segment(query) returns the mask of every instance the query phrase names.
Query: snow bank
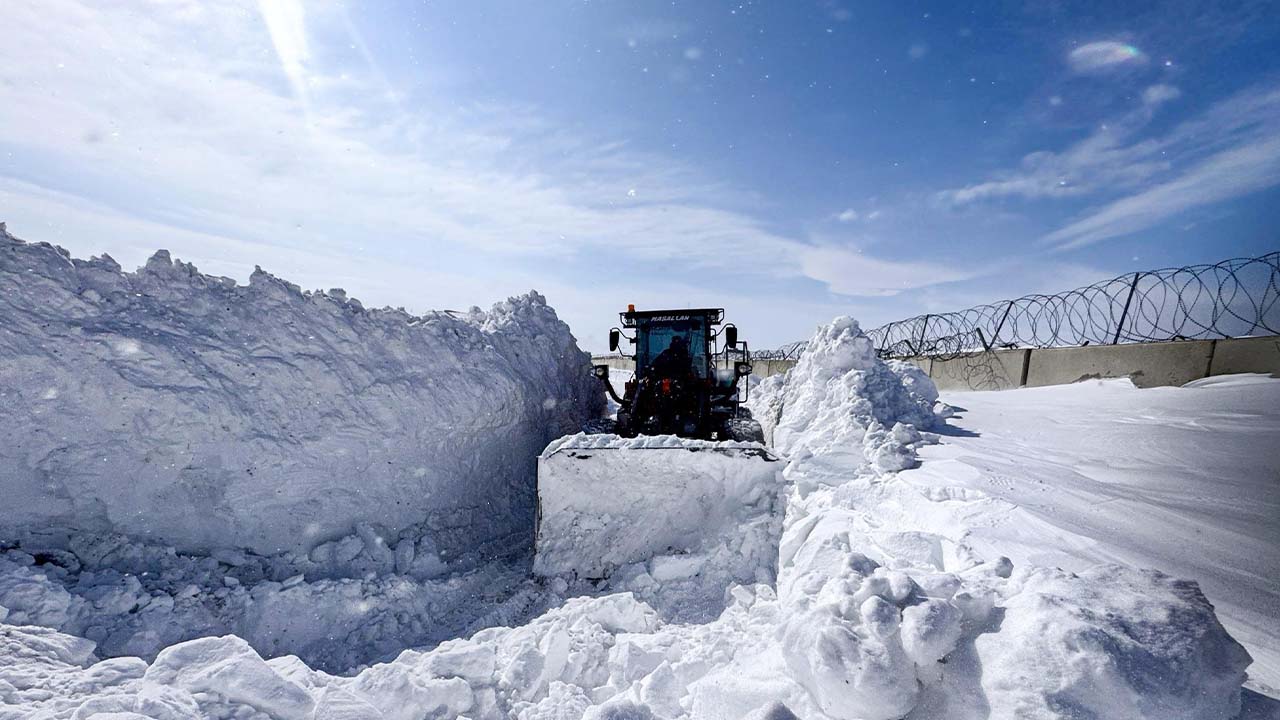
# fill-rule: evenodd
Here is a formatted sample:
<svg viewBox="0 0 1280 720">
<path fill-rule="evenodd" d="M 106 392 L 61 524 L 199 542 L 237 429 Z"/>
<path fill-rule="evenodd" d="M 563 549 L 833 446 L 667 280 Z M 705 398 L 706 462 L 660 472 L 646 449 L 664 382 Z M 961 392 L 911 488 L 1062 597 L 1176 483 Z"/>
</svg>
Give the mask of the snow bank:
<svg viewBox="0 0 1280 720">
<path fill-rule="evenodd" d="M 498 304 L 490 312 L 432 313 L 417 318 L 397 309 L 367 310 L 340 290 L 308 292 L 257 269 L 244 287 L 227 278 L 210 277 L 160 251 L 135 273 L 124 272 L 108 256 L 81 261 L 48 244 L 28 244 L 0 231 L 0 421 L 0 495 L 7 499 L 0 536 L 56 548 L 72 533 L 118 533 L 192 551 L 245 547 L 263 555 L 289 550 L 341 575 L 360 553 L 373 570 L 418 563 L 424 571 L 443 556 L 526 538 L 533 519 L 535 458 L 547 443 L 599 413 L 604 402 L 568 329 L 536 292 Z M 357 539 L 325 545 L 358 532 Z"/>
<path fill-rule="evenodd" d="M 928 717 L 1231 717 L 1238 711 L 1248 654 L 1224 631 L 1194 583 L 1175 581 L 1157 574 L 1106 565 L 1078 575 L 1035 567 L 1014 569 L 1007 559 L 979 554 L 966 544 L 964 526 L 984 519 L 951 517 L 910 491 L 893 473 L 916 464 L 916 449 L 936 439 L 916 429 L 932 425 L 936 388 L 908 364 L 889 366 L 876 359 L 870 343 L 855 322 L 846 317 L 819 331 L 785 381 L 760 401 L 776 413 L 775 445 L 793 456 L 786 475 L 794 484 L 780 551 L 779 593 L 783 614 L 781 647 L 789 673 L 827 717 L 886 719 L 917 714 Z"/>
</svg>

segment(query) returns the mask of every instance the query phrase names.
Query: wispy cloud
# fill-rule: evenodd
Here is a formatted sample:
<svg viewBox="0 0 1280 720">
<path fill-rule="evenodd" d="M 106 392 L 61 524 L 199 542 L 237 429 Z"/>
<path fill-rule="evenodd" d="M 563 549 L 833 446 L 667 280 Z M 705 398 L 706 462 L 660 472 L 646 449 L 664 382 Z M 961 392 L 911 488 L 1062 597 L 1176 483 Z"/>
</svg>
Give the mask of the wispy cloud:
<svg viewBox="0 0 1280 720">
<path fill-rule="evenodd" d="M 1076 48 L 1068 54 L 1068 63 L 1073 71 L 1083 74 L 1093 74 L 1117 69 L 1145 65 L 1148 58 L 1142 51 L 1130 44 L 1116 41 L 1100 41 L 1086 44 Z"/>
<path fill-rule="evenodd" d="M 1156 106 L 1179 98 L 1182 94 L 1178 88 L 1167 84 L 1160 83 L 1149 86 L 1143 91 L 1142 98 L 1144 103 L 1149 106 Z"/>
<path fill-rule="evenodd" d="M 1044 241 L 1062 250 L 1076 248 L 1148 228 L 1188 210 L 1260 190 L 1280 183 L 1280 137 L 1271 137 L 1216 153 L 1169 181 L 1109 204 L 1084 218 L 1045 236 Z"/>
<path fill-rule="evenodd" d="M 1276 137 L 1280 136 L 1280 89 L 1271 84 L 1252 87 L 1224 100 L 1161 135 L 1143 134 L 1158 107 L 1182 96 L 1174 86 L 1159 84 L 1147 87 L 1139 107 L 1094 131 L 1090 136 L 1060 152 L 1040 151 L 1026 155 L 1018 168 L 1004 171 L 987 181 L 939 193 L 936 197 L 946 205 L 960 206 L 1003 198 L 1030 200 L 1112 196 L 1109 202 L 1044 238 L 1045 243 L 1066 249 L 1151 227 L 1183 211 L 1250 193 L 1276 184 Z"/>
<path fill-rule="evenodd" d="M 871 297 L 896 295 L 905 291 L 974 278 L 978 273 L 932 263 L 908 261 L 889 261 L 865 255 L 855 249 L 833 246 L 819 246 L 806 249 L 800 254 L 800 261 L 806 275 L 826 282 L 833 292 L 853 296 Z"/>
</svg>

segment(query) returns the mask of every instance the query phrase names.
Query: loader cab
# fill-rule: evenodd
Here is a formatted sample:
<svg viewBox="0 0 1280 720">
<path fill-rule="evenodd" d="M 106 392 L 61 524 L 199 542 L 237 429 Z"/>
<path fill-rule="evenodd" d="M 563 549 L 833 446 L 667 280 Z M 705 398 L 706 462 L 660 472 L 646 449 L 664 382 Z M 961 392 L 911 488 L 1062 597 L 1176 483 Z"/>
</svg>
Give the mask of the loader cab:
<svg viewBox="0 0 1280 720">
<path fill-rule="evenodd" d="M 751 373 L 750 355 L 745 342 L 738 342 L 736 328 L 731 325 L 722 326 L 725 311 L 719 308 L 637 311 L 631 306 L 620 315 L 622 327 L 610 331 L 610 350 L 618 351 L 623 340 L 632 345 L 635 373 L 619 397 L 608 381 L 609 367 L 597 365 L 593 371 L 605 384 L 606 393 L 618 404 L 617 432 L 623 435 L 671 433 L 686 437 L 721 439 L 730 436 L 730 421 L 743 415 L 740 403 L 745 400 L 746 384 L 738 382 Z"/>
<path fill-rule="evenodd" d="M 705 317 L 695 315 L 676 319 L 654 318 L 637 319 L 636 376 L 643 377 L 653 367 L 660 356 L 672 348 L 673 344 L 683 344 L 688 356 L 690 365 L 689 372 L 703 381 L 710 376 L 710 364 L 708 354 L 710 342 L 709 326 Z"/>
</svg>

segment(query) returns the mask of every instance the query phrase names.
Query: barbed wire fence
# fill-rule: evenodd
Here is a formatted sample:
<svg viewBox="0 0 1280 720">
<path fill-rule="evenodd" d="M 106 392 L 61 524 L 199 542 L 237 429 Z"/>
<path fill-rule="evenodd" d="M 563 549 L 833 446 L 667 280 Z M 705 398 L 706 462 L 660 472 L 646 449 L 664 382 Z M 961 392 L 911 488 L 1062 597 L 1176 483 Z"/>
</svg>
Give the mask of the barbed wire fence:
<svg viewBox="0 0 1280 720">
<path fill-rule="evenodd" d="M 1040 348 L 1222 338 L 1280 334 L 1280 251 L 1253 258 L 1233 258 L 1218 263 L 1136 272 L 1057 294 L 1035 294 L 949 313 L 925 314 L 883 325 L 867 332 L 881 358 L 933 357 L 947 359 L 1004 348 Z M 769 351 L 752 352 L 754 357 L 770 360 L 798 360 L 807 343 L 797 342 Z"/>
</svg>

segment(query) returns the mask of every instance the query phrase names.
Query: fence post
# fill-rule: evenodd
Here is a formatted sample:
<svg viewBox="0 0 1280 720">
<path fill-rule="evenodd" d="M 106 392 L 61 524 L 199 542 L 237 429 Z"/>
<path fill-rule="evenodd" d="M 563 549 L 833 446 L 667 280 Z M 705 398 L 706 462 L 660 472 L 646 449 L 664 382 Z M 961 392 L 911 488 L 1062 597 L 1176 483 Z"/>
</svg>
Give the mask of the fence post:
<svg viewBox="0 0 1280 720">
<path fill-rule="evenodd" d="M 925 340 L 928 322 L 931 316 L 930 314 L 925 314 L 922 321 L 922 326 L 918 346 L 917 354 L 924 352 L 924 342 Z"/>
<path fill-rule="evenodd" d="M 1136 272 L 1132 282 L 1114 335 L 1112 345 L 1118 344 L 1118 343 L 1128 312 L 1140 278 L 1143 273 Z"/>
<path fill-rule="evenodd" d="M 992 344 L 987 348 L 994 347 L 998 340 L 1000 331 L 1001 331 L 1014 304 L 1014 300 L 1010 300 L 1006 306 L 1006 309 L 1001 318 L 993 334 L 990 343 Z"/>
</svg>

